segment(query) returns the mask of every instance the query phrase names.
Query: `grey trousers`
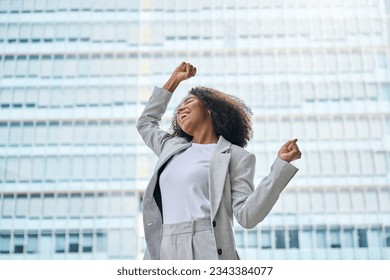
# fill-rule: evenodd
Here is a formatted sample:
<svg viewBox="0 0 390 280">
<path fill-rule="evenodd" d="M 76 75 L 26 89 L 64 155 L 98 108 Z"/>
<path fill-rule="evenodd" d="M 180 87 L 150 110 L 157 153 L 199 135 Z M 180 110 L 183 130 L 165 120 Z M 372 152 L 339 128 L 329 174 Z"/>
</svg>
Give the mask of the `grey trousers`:
<svg viewBox="0 0 390 280">
<path fill-rule="evenodd" d="M 162 260 L 218 260 L 217 252 L 214 235 L 212 229 L 210 218 L 203 218 L 197 220 L 172 224 L 162 224 L 162 238 L 160 256 L 161 261 Z"/>
</svg>

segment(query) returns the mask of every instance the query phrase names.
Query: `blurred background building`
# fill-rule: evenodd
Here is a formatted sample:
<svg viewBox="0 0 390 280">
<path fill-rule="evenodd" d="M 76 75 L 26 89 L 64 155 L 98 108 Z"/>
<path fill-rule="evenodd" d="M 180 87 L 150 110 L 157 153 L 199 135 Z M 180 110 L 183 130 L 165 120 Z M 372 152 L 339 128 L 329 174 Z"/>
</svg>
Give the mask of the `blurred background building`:
<svg viewBox="0 0 390 280">
<path fill-rule="evenodd" d="M 281 144 L 292 138 L 298 138 L 303 157 L 294 164 L 301 169 L 283 193 L 272 212 L 257 228 L 248 231 L 236 226 L 237 245 L 243 259 L 390 259 L 390 0 L 284 0 L 244 1 L 74 0 L 70 1 L 50 0 L 0 0 L 0 259 L 138 259 L 145 248 L 141 216 L 143 192 L 157 160 L 137 135 L 135 123 L 155 85 L 161 86 L 181 61 L 189 61 L 198 68 L 198 76 L 184 83 L 178 88 L 163 120 L 163 127 L 168 128 L 174 108 L 192 86 L 205 85 L 239 96 L 253 109 L 254 137 L 247 149 L 257 155 L 256 184 L 267 174 Z"/>
</svg>

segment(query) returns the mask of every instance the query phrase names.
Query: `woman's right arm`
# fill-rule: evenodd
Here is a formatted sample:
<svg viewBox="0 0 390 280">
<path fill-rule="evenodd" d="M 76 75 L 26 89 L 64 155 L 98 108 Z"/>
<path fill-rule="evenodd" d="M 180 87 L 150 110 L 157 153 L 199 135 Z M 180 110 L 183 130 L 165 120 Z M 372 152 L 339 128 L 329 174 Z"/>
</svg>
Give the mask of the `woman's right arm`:
<svg viewBox="0 0 390 280">
<path fill-rule="evenodd" d="M 169 133 L 161 129 L 159 124 L 174 91 L 180 83 L 182 81 L 188 79 L 196 74 L 196 69 L 189 63 L 182 62 L 174 71 L 169 79 L 162 88 L 155 87 L 153 93 L 145 107 L 137 123 L 137 129 L 147 146 L 149 146 L 156 155 L 159 157 L 166 141 L 172 137 Z"/>
</svg>

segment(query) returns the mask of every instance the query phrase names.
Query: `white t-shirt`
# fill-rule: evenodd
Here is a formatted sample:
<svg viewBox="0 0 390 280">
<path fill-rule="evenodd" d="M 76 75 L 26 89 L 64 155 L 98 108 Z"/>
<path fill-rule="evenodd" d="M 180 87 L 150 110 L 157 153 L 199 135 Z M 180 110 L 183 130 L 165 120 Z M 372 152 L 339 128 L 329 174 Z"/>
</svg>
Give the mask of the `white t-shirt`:
<svg viewBox="0 0 390 280">
<path fill-rule="evenodd" d="M 193 143 L 190 147 L 184 151 L 174 156 L 166 166 L 161 174 L 159 179 L 163 209 L 163 216 L 164 224 L 171 224 L 181 222 L 194 220 L 199 218 L 210 217 L 209 186 L 209 168 L 211 156 L 217 144 L 201 144 Z"/>
</svg>

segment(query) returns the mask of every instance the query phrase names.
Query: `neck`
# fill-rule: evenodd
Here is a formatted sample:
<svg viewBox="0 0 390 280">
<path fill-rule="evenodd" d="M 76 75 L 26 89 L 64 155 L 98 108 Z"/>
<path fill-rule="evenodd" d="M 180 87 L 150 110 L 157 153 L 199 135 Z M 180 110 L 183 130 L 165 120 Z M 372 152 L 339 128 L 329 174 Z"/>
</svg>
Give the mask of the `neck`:
<svg viewBox="0 0 390 280">
<path fill-rule="evenodd" d="M 218 138 L 213 130 L 212 133 L 206 133 L 198 134 L 193 136 L 193 142 L 199 144 L 207 144 L 216 143 L 218 142 Z"/>
</svg>

